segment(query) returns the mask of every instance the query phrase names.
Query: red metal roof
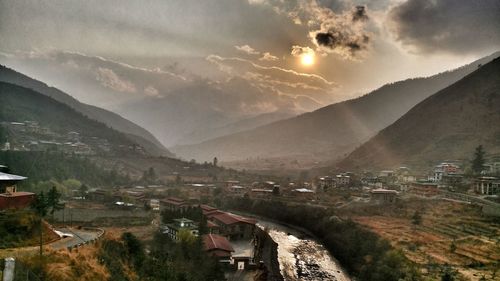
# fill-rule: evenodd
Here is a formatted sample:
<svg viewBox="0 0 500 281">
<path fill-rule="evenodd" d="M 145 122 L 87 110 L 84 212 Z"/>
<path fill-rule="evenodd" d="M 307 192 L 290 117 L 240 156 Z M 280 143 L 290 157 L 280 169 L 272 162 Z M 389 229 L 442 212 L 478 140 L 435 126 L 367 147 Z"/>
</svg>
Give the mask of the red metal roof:
<svg viewBox="0 0 500 281">
<path fill-rule="evenodd" d="M 207 234 L 203 236 L 204 249 L 207 251 L 216 250 L 222 250 L 228 252 L 234 252 L 234 250 L 230 242 L 224 237 L 220 235 L 212 234 Z"/>
<path fill-rule="evenodd" d="M 168 204 L 177 205 L 183 205 L 187 203 L 182 199 L 174 197 L 168 197 L 170 198 L 163 199 L 160 201 Z"/>
<path fill-rule="evenodd" d="M 256 224 L 257 221 L 253 219 L 239 216 L 230 213 L 226 213 L 224 212 L 222 213 L 213 215 L 212 218 L 224 224 L 228 225 L 236 223 Z"/>
</svg>

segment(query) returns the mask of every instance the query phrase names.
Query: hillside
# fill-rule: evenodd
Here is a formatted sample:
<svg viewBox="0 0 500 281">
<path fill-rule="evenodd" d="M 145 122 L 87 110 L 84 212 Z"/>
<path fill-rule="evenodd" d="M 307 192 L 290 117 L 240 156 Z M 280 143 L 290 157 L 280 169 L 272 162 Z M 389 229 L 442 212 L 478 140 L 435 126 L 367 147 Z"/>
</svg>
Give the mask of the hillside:
<svg viewBox="0 0 500 281">
<path fill-rule="evenodd" d="M 200 129 L 188 134 L 180 139 L 178 143 L 187 144 L 194 144 L 202 142 L 208 140 L 249 130 L 272 123 L 277 121 L 286 119 L 290 118 L 295 115 L 290 112 L 283 112 L 277 111 L 273 112 L 261 114 L 240 120 L 221 126 L 216 127 L 214 128 L 208 127 L 204 129 Z"/>
<path fill-rule="evenodd" d="M 179 146 L 171 148 L 174 153 L 186 159 L 194 158 L 200 161 L 211 160 L 215 155 L 223 162 L 255 158 L 286 157 L 290 159 L 322 161 L 327 161 L 341 158 L 381 130 L 394 122 L 415 105 L 436 92 L 453 83 L 475 70 L 479 64 L 483 64 L 492 60 L 496 55 L 491 55 L 460 68 L 425 78 L 410 79 L 386 85 L 364 96 L 325 107 L 310 113 L 303 114 L 296 117 L 280 121 L 251 130 L 207 141 L 194 145 Z"/>
<path fill-rule="evenodd" d="M 35 91 L 52 98 L 71 107 L 77 111 L 93 119 L 103 123 L 117 130 L 127 134 L 132 140 L 145 148 L 150 154 L 154 155 L 173 156 L 151 133 L 139 126 L 114 113 L 98 107 L 81 103 L 69 95 L 55 88 L 49 86 L 44 83 L 31 78 L 4 66 L 0 64 L 0 82 L 6 82 L 35 90 Z"/>
<path fill-rule="evenodd" d="M 461 80 L 421 102 L 396 122 L 383 130 L 377 135 L 352 153 L 338 165 L 342 168 L 377 168 L 392 167 L 403 164 L 418 167 L 423 165 L 427 166 L 446 159 L 466 159 L 471 157 L 475 147 L 482 144 L 488 153 L 500 153 L 500 58 L 497 58 Z"/>
<path fill-rule="evenodd" d="M 80 141 L 87 143 L 92 139 L 97 138 L 108 144 L 110 150 L 116 152 L 136 145 L 136 143 L 129 139 L 125 134 L 108 127 L 104 124 L 87 117 L 70 107 L 51 98 L 30 89 L 7 83 L 0 82 L 0 120 L 8 122 L 23 122 L 26 120 L 37 122 L 40 128 L 47 128 L 45 133 L 37 132 L 29 133 L 25 131 L 27 129 L 9 129 L 17 131 L 16 136 L 12 136 L 13 132 L 10 132 L 9 142 L 16 142 L 17 136 L 35 141 L 39 141 L 44 140 L 48 141 L 59 140 L 64 141 L 68 132 L 76 131 L 80 133 Z"/>
</svg>

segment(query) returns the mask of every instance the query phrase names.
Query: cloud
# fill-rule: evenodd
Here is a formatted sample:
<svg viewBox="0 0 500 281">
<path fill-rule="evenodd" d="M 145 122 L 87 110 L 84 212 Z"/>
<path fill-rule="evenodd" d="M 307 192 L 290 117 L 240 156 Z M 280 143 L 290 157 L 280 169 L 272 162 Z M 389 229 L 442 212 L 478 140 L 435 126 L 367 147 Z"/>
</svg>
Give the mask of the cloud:
<svg viewBox="0 0 500 281">
<path fill-rule="evenodd" d="M 260 61 L 275 61 L 279 60 L 279 58 L 275 56 L 268 52 L 264 52 L 266 53 L 263 53 L 262 57 L 259 58 Z"/>
<path fill-rule="evenodd" d="M 431 53 L 444 52 L 458 54 L 465 54 L 480 51 L 497 51 L 500 45 L 500 1 L 496 0 L 408 0 L 392 8 L 388 16 L 388 24 L 397 41 L 414 52 L 423 53 Z"/>
<path fill-rule="evenodd" d="M 314 55 L 315 54 L 314 50 L 308 47 L 301 47 L 303 46 L 293 45 L 292 48 L 291 55 L 295 56 L 293 57 L 298 57 L 304 54 L 310 54 Z"/>
<path fill-rule="evenodd" d="M 286 14 L 295 24 L 308 26 L 308 36 L 312 44 L 316 46 L 316 51 L 325 54 L 332 53 L 340 55 L 343 59 L 359 59 L 363 57 L 363 52 L 369 49 L 371 41 L 371 35 L 366 29 L 366 25 L 369 21 L 368 11 L 365 5 L 352 5 L 350 1 L 330 0 L 312 0 L 308 1 L 304 0 L 290 1 L 269 0 L 260 2 L 253 5 L 267 5 L 272 7 L 278 14 Z"/>
<path fill-rule="evenodd" d="M 132 93 L 136 92 L 136 88 L 134 84 L 126 80 L 119 77 L 113 70 L 106 68 L 98 67 L 96 74 L 96 80 L 100 82 L 103 86 L 119 92 L 125 92 Z"/>
<path fill-rule="evenodd" d="M 239 51 L 243 52 L 250 55 L 257 55 L 261 53 L 257 51 L 253 48 L 248 45 L 243 45 L 241 46 L 235 46 L 235 48 Z"/>
<path fill-rule="evenodd" d="M 332 102 L 335 98 L 335 92 L 338 86 L 335 82 L 330 81 L 319 75 L 315 74 L 303 73 L 288 69 L 276 66 L 263 66 L 248 60 L 236 57 L 223 57 L 215 55 L 209 55 L 207 60 L 218 66 L 219 70 L 227 73 L 230 77 L 244 80 L 258 89 L 269 94 L 287 96 L 292 99 L 296 109 L 304 110 L 307 106 L 307 110 L 312 110 L 311 104 L 324 104 Z M 304 98 L 298 99 L 299 96 L 306 96 L 310 98 L 307 103 L 301 104 L 301 101 L 307 101 Z M 315 103 L 311 103 L 310 100 L 315 100 Z"/>
</svg>

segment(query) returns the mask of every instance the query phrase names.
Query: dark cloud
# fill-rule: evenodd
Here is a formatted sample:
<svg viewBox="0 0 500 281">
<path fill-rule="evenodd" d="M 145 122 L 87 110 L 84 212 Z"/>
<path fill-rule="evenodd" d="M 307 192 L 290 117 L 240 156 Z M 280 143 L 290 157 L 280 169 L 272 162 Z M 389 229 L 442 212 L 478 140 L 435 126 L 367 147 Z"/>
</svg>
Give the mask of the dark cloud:
<svg viewBox="0 0 500 281">
<path fill-rule="evenodd" d="M 361 50 L 366 48 L 370 40 L 369 36 L 365 34 L 360 35 L 356 36 L 350 36 L 346 34 L 333 30 L 326 32 L 318 32 L 315 37 L 316 43 L 320 46 L 326 47 L 331 49 L 335 49 L 340 48 L 344 49 L 348 52 L 353 56 L 357 52 Z"/>
<path fill-rule="evenodd" d="M 365 6 L 356 6 L 353 11 L 352 16 L 352 20 L 355 21 L 363 21 L 368 20 L 368 17 Z"/>
<path fill-rule="evenodd" d="M 457 54 L 473 53 L 479 51 L 494 51 L 500 49 L 500 1 L 495 0 L 409 0 L 391 9 L 389 13 L 389 22 L 397 40 L 404 45 L 409 46 L 415 51 L 423 53 L 444 52 L 449 52 Z"/>
</svg>

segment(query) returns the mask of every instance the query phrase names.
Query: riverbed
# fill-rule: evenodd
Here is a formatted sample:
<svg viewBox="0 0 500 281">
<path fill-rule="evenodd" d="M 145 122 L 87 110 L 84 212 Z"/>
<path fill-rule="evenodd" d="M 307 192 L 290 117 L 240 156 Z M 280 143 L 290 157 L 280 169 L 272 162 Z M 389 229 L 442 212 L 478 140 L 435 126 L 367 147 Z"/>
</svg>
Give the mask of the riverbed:
<svg viewBox="0 0 500 281">
<path fill-rule="evenodd" d="M 313 238 L 297 230 L 278 224 L 266 221 L 259 220 L 257 226 L 268 232 L 270 236 L 278 245 L 278 259 L 281 273 L 285 280 L 290 281 L 317 281 L 321 280 L 342 281 L 351 281 L 339 264 L 325 248 Z"/>
</svg>

